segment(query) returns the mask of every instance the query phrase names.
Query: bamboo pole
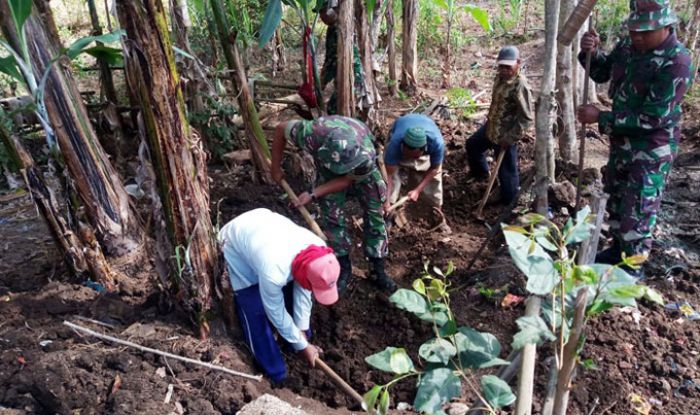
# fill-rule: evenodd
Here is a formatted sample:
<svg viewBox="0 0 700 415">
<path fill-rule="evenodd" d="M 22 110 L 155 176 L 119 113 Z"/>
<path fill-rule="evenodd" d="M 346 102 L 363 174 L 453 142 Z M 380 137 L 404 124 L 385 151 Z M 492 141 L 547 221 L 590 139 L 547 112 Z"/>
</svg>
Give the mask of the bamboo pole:
<svg viewBox="0 0 700 415">
<path fill-rule="evenodd" d="M 210 363 L 177 355 L 167 352 L 143 346 L 133 342 L 120 339 L 112 336 L 101 334 L 90 329 L 68 321 L 64 321 L 63 324 L 79 332 L 96 338 L 136 349 L 143 352 L 152 353 L 157 355 L 192 364 L 210 369 L 253 380 L 260 382 L 262 379 L 262 375 L 252 375 L 230 369 L 219 365 L 215 365 Z"/>
<path fill-rule="evenodd" d="M 518 386 L 516 406 L 514 415 L 531 415 L 534 386 L 534 376 L 537 344 L 526 344 L 522 350 L 522 362 L 518 376 Z M 538 316 L 540 311 L 540 306 L 541 302 L 540 298 L 536 296 L 531 296 L 527 301 L 525 315 L 527 317 Z"/>
</svg>

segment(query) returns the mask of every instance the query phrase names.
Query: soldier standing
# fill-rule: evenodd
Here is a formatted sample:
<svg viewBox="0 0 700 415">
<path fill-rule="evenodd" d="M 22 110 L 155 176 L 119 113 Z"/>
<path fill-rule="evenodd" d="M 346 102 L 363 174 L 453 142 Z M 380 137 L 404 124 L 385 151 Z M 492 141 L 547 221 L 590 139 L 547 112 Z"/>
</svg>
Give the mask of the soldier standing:
<svg viewBox="0 0 700 415">
<path fill-rule="evenodd" d="M 382 207 L 386 197 L 386 186 L 377 167 L 373 135 L 361 121 L 347 117 L 334 115 L 319 118 L 313 121 L 301 120 L 289 121 L 278 125 L 273 140 L 271 174 L 278 183 L 283 177 L 281 163 L 287 140 L 292 140 L 303 150 L 311 154 L 314 160 L 317 172 L 316 187 L 299 195 L 298 205 L 304 205 L 315 200 L 319 203 L 322 214 L 322 222 L 330 245 L 336 253 L 341 269 L 337 287 L 342 294 L 352 277 L 350 255 L 352 243 L 348 230 L 345 209 L 347 196 L 352 195 L 357 198 L 363 210 L 364 250 L 371 263 L 377 286 L 388 293 L 396 291 L 396 284 L 386 275 L 384 259 L 388 254 L 387 234 Z"/>
<path fill-rule="evenodd" d="M 598 123 L 599 132 L 610 135 L 610 154 L 604 179 L 605 191 L 611 195 L 607 207 L 613 242 L 611 247 L 598 253 L 596 262 L 615 264 L 621 262 L 621 254 L 649 256 L 652 245 L 652 229 L 655 224 L 665 185 L 674 159 L 677 153 L 680 136 L 681 102 L 691 83 L 691 59 L 688 51 L 677 39 L 672 25 L 678 21 L 667 0 L 631 0 L 628 24 L 629 36 L 622 39 L 609 54 L 599 49 L 600 39 L 594 30 L 583 35 L 579 62 L 585 62 L 585 52 L 592 52 L 590 77 L 597 83 L 610 82 L 608 93 L 613 102 L 611 111 L 602 111 L 593 105 L 579 106 L 577 117 L 581 123 Z M 640 269 L 629 271 L 639 277 L 643 275 Z"/>
<path fill-rule="evenodd" d="M 491 102 L 486 123 L 469 138 L 466 143 L 467 159 L 471 175 L 479 180 L 486 180 L 489 176 L 488 164 L 485 157 L 485 151 L 494 148 L 497 154 L 501 151 L 505 151 L 504 159 L 498 172 L 501 198 L 499 202 L 508 205 L 515 197 L 519 188 L 518 155 L 518 148 L 517 143 L 533 121 L 531 91 L 526 79 L 520 72 L 520 61 L 519 50 L 514 46 L 506 46 L 500 50 L 497 60 L 498 72 L 494 82 Z"/>
</svg>

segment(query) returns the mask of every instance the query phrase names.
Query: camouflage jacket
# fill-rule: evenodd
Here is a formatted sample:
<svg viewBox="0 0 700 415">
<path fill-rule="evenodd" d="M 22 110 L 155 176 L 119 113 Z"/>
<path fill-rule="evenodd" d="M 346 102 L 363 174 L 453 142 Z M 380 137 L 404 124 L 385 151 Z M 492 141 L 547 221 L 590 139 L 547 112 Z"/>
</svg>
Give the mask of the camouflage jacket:
<svg viewBox="0 0 700 415">
<path fill-rule="evenodd" d="M 486 136 L 493 144 L 513 144 L 520 140 L 523 134 L 529 127 L 533 119 L 533 113 L 530 87 L 522 74 L 518 73 L 514 78 L 507 80 L 501 80 L 499 76 L 495 77 L 492 95 L 492 101 L 489 109 Z"/>
<path fill-rule="evenodd" d="M 644 53 L 640 53 L 634 50 L 629 37 L 622 39 L 608 55 L 599 50 L 592 55 L 590 76 L 597 83 L 610 82 L 608 93 L 613 102 L 611 111 L 601 111 L 598 122 L 600 131 L 605 134 L 646 139 L 648 148 L 656 148 L 668 145 L 670 138 L 680 138 L 681 103 L 685 94 L 691 83 L 692 64 L 688 50 L 680 43 L 673 32 L 669 36 L 657 49 Z M 585 53 L 578 55 L 580 63 L 585 64 Z"/>
<path fill-rule="evenodd" d="M 361 180 L 371 173 L 376 166 L 376 152 L 374 144 L 374 137 L 366 125 L 353 118 L 333 115 L 319 118 L 313 121 L 303 120 L 288 123 L 285 132 L 285 137 L 295 142 L 301 149 L 310 153 L 322 177 L 349 175 L 356 176 L 357 180 Z"/>
</svg>

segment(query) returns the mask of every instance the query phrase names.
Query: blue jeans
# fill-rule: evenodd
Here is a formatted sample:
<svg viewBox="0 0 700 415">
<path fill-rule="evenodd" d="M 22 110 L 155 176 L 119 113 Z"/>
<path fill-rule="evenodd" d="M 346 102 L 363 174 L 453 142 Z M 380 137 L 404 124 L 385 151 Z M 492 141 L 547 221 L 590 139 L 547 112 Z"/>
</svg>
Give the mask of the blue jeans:
<svg viewBox="0 0 700 415">
<path fill-rule="evenodd" d="M 246 343 L 251 351 L 255 360 L 261 367 L 264 373 L 275 382 L 279 382 L 287 378 L 286 367 L 282 353 L 273 335 L 272 326 L 267 318 L 260 294 L 258 284 L 234 292 L 235 304 L 240 324 L 244 334 Z M 289 282 L 283 289 L 285 301 L 285 306 L 290 314 L 293 314 L 293 282 Z M 305 332 L 307 339 L 311 339 L 311 328 Z M 286 347 L 292 349 L 290 345 L 283 340 Z"/>
<path fill-rule="evenodd" d="M 467 160 L 471 172 L 476 175 L 481 175 L 488 174 L 489 170 L 485 155 L 485 152 L 494 148 L 496 157 L 500 153 L 501 149 L 499 145 L 492 143 L 486 136 L 486 122 L 467 140 L 466 145 Z M 518 191 L 519 187 L 518 156 L 518 148 L 517 144 L 513 144 L 506 149 L 503 161 L 498 172 L 498 176 L 500 187 L 501 201 L 505 204 L 511 203 Z"/>
</svg>

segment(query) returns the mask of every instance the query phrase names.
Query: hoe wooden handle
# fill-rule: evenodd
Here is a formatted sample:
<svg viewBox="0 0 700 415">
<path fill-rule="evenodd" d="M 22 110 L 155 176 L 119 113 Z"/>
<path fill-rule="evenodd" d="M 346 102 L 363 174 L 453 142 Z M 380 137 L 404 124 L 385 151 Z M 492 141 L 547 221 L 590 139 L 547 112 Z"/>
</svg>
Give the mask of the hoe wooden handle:
<svg viewBox="0 0 700 415">
<path fill-rule="evenodd" d="M 353 398 L 362 406 L 364 401 L 362 396 L 356 391 L 336 373 L 319 357 L 317 357 L 315 363 L 316 367 L 320 369 L 328 375 L 335 384 L 347 394 Z"/>
<path fill-rule="evenodd" d="M 492 173 L 485 193 L 481 201 L 477 210 L 476 214 L 475 214 L 477 218 L 481 217 L 483 209 L 487 201 L 490 194 L 496 178 L 504 157 L 506 151 L 503 149 L 501 149 L 500 153 L 499 153 L 495 167 Z"/>
</svg>

